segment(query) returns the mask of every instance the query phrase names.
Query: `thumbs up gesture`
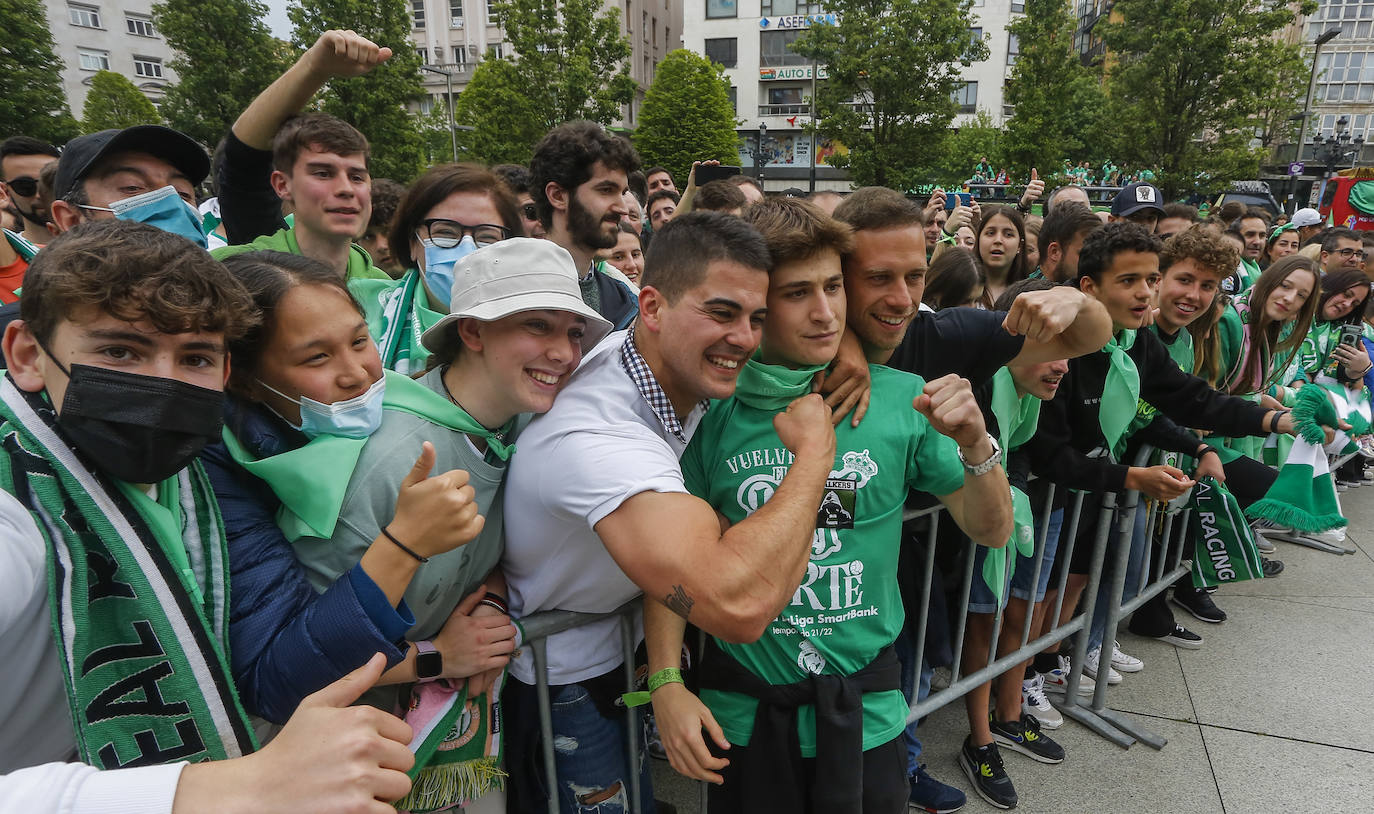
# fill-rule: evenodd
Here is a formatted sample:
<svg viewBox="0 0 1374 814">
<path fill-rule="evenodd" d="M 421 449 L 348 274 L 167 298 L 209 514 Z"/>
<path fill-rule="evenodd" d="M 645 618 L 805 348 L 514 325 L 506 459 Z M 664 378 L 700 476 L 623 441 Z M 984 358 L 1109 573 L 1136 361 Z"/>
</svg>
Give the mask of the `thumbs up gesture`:
<svg viewBox="0 0 1374 814">
<path fill-rule="evenodd" d="M 1037 169 L 1032 168 L 1029 182 L 1020 200 L 1020 208 L 1024 211 L 1029 211 L 1034 202 L 1044 193 L 1045 187 L 1044 181 L 1039 178 Z"/>
<path fill-rule="evenodd" d="M 458 469 L 431 476 L 437 457 L 433 445 L 426 440 L 417 461 L 401 483 L 394 516 L 388 527 L 390 534 L 423 558 L 446 552 L 472 541 L 480 534 L 485 522 L 475 502 L 475 491 L 469 483 L 469 473 Z"/>
</svg>

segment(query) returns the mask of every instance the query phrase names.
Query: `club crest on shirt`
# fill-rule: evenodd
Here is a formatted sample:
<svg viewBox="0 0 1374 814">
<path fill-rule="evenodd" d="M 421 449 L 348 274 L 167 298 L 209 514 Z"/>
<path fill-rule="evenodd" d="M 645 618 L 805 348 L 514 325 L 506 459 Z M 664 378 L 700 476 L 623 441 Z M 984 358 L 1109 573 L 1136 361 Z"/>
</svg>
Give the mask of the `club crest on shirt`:
<svg viewBox="0 0 1374 814">
<path fill-rule="evenodd" d="M 797 661 L 799 668 L 805 672 L 815 675 L 821 674 L 826 666 L 826 659 L 809 640 L 802 638 L 799 644 L 799 653 Z"/>
</svg>

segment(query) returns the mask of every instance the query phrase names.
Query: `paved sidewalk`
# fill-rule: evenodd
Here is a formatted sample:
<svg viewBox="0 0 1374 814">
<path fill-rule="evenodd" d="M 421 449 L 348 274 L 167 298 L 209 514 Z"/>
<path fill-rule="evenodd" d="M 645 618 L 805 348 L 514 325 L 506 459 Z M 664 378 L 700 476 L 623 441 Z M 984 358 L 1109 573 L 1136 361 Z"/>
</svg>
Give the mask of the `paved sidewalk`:
<svg viewBox="0 0 1374 814">
<path fill-rule="evenodd" d="M 1374 562 L 1374 484 L 1341 494 L 1357 554 L 1340 556 L 1279 542 L 1276 556 L 1288 566 L 1280 577 L 1222 589 L 1214 597 L 1231 618 L 1221 625 L 1203 624 L 1174 606 L 1176 619 L 1207 639 L 1202 650 L 1189 651 L 1122 633 L 1121 649 L 1144 660 L 1146 668 L 1110 690 L 1108 704 L 1170 740 L 1160 752 L 1139 743 L 1124 751 L 1070 720 L 1052 735 L 1065 747 L 1069 758 L 1059 766 L 1044 766 L 1011 752 L 1003 755 L 1022 802 L 1016 811 L 1051 814 L 1182 811 L 1192 814 L 1247 814 L 1265 811 L 1311 811 L 1326 814 L 1367 814 L 1374 811 Z M 973 794 L 954 757 L 968 729 L 961 702 L 933 713 L 922 730 L 929 772 L 969 793 L 968 812 L 998 811 Z M 665 763 L 655 761 L 656 796 L 675 805 L 680 814 L 699 811 L 697 785 L 679 778 Z"/>
</svg>

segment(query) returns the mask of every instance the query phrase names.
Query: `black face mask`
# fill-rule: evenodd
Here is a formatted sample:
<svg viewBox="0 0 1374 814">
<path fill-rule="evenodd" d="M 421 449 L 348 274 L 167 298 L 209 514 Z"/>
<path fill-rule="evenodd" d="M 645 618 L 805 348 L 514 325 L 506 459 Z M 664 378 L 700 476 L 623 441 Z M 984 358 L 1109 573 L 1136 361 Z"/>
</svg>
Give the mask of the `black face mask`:
<svg viewBox="0 0 1374 814">
<path fill-rule="evenodd" d="M 74 365 L 68 370 L 57 364 L 69 378 L 57 424 L 73 445 L 97 467 L 122 481 L 140 484 L 158 483 L 186 467 L 207 445 L 220 437 L 224 393 L 167 378 L 137 374 L 86 365 Z"/>
</svg>

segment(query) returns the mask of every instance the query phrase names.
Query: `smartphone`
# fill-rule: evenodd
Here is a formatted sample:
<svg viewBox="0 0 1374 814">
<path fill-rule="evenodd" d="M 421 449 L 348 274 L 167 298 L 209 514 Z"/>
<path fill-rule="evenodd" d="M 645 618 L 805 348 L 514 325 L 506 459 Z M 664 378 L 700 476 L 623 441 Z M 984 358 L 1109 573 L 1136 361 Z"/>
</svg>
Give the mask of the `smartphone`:
<svg viewBox="0 0 1374 814">
<path fill-rule="evenodd" d="M 724 179 L 741 173 L 741 167 L 725 165 L 699 165 L 695 172 L 695 179 L 697 186 L 701 186 L 712 181 Z"/>
<path fill-rule="evenodd" d="M 947 192 L 945 199 L 945 208 L 952 211 L 957 205 L 961 205 L 965 207 L 971 206 L 972 198 L 972 194 L 967 192 Z"/>
<path fill-rule="evenodd" d="M 1359 347 L 1362 334 L 1362 329 L 1360 325 L 1354 324 L 1343 324 L 1340 329 L 1340 335 L 1338 343 L 1342 345 L 1348 345 L 1354 347 Z"/>
</svg>

